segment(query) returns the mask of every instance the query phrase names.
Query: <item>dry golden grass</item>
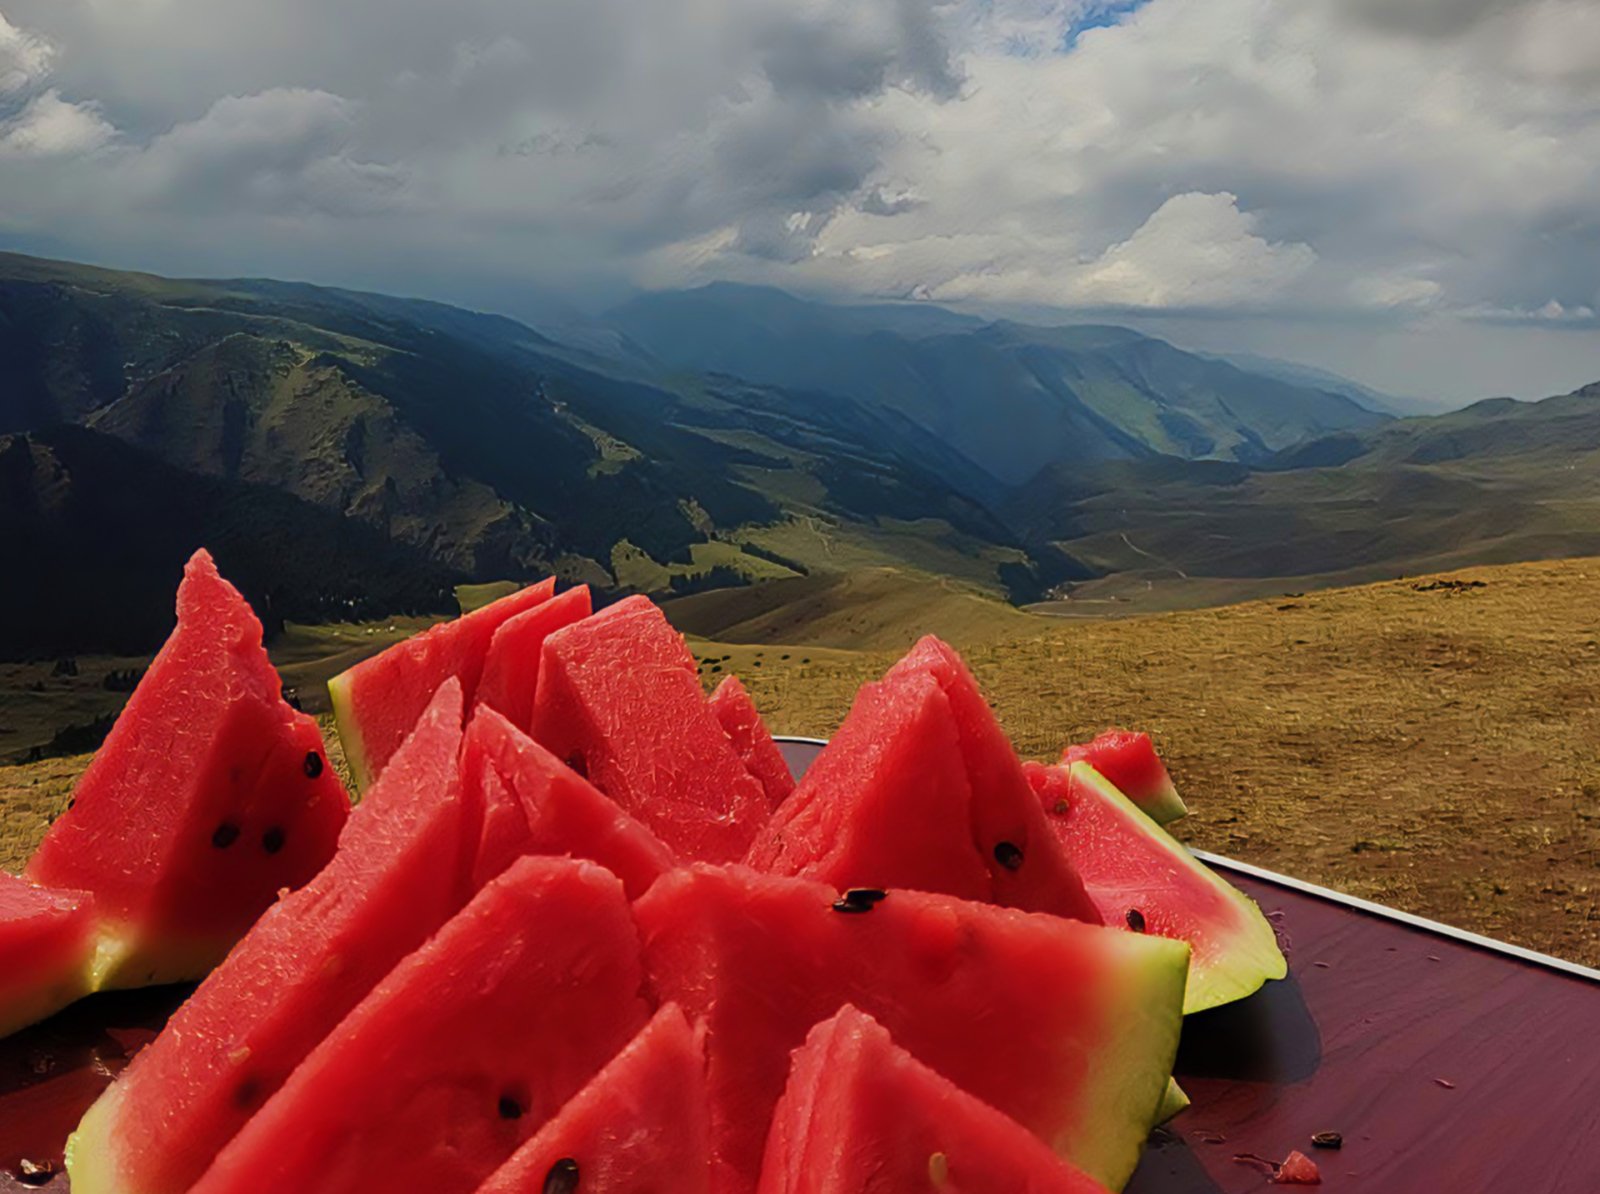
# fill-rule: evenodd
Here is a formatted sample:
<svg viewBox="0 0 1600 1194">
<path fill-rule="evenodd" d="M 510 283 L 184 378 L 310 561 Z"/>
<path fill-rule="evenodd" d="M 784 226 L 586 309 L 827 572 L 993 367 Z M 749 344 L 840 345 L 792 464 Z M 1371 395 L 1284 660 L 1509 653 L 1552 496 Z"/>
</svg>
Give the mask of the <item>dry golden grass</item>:
<svg viewBox="0 0 1600 1194">
<path fill-rule="evenodd" d="M 1481 588 L 1416 590 L 1417 579 L 1212 609 L 1115 620 L 1008 619 L 1004 636 L 965 642 L 965 653 L 1023 754 L 1043 758 L 1112 724 L 1136 725 L 1154 734 L 1194 812 L 1178 831 L 1194 844 L 1518 943 L 1600 965 L 1600 558 L 1470 569 L 1453 577 L 1487 582 Z M 825 736 L 839 724 L 857 685 L 881 672 L 922 628 L 910 617 L 891 651 L 694 642 L 708 686 L 732 671 L 742 676 L 778 733 Z M 17 868 L 66 798 L 83 758 L 0 769 L 0 866 Z"/>
<path fill-rule="evenodd" d="M 1471 569 L 1451 576 L 1486 581 L 1481 589 L 1416 591 L 1417 579 L 1213 609 L 1117 620 L 1036 624 L 1031 635 L 968 647 L 966 655 L 1022 753 L 1043 758 L 1114 723 L 1150 730 L 1194 811 L 1179 835 L 1203 847 L 1511 941 L 1595 965 L 1600 958 L 1600 558 Z M 808 665 L 772 658 L 770 648 L 760 670 L 738 669 L 778 733 L 827 736 L 842 718 L 855 687 L 893 662 L 893 652 L 833 653 Z"/>
</svg>

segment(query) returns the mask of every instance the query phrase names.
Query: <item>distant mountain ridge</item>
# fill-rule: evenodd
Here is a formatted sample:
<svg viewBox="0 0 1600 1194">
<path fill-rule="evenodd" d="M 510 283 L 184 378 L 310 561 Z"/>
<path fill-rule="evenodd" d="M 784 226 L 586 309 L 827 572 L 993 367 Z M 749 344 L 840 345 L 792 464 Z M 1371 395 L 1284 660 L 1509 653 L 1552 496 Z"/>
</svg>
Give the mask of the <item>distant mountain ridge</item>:
<svg viewBox="0 0 1600 1194">
<path fill-rule="evenodd" d="M 1222 360 L 1194 354 L 1129 329 L 1100 326 L 1039 327 L 1008 321 L 983 321 L 930 306 L 834 306 L 805 301 L 781 291 L 719 283 L 697 289 L 640 294 L 602 318 L 669 367 L 725 373 L 768 384 L 845 395 L 863 404 L 894 410 L 957 449 L 1005 486 L 1020 484 L 1050 465 L 1162 455 L 1256 461 L 1310 436 L 1377 426 L 1388 417 L 1336 392 L 1249 372 Z"/>
</svg>

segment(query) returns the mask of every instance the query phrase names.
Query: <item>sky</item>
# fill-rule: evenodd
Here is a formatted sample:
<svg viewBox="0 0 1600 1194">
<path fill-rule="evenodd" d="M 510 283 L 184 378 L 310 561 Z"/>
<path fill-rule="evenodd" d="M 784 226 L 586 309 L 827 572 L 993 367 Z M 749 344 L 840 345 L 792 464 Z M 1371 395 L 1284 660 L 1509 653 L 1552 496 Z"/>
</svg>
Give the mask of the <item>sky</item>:
<svg viewBox="0 0 1600 1194">
<path fill-rule="evenodd" d="M 0 0 L 0 246 L 170 274 L 263 275 L 373 288 L 535 316 L 553 295 L 591 308 L 631 291 L 733 278 L 834 298 L 904 298 L 1059 321 L 1122 321 L 1196 347 L 1289 357 L 1395 392 L 1457 403 L 1496 393 L 1539 398 L 1600 378 L 1600 0 L 375 0 Z"/>
</svg>

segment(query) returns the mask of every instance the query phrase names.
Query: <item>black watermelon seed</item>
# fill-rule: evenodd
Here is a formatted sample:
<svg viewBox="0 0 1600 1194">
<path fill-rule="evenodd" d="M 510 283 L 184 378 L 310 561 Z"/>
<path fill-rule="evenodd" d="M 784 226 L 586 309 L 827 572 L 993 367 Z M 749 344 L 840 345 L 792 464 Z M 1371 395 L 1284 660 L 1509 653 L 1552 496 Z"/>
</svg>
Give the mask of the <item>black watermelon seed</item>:
<svg viewBox="0 0 1600 1194">
<path fill-rule="evenodd" d="M 1015 871 L 1019 869 L 1023 862 L 1023 851 L 1013 843 L 1006 841 L 1001 841 L 994 848 L 993 854 L 998 863 L 1007 870 Z"/>
<path fill-rule="evenodd" d="M 585 757 L 580 753 L 575 753 L 565 760 L 566 766 L 580 776 L 588 779 L 588 770 Z"/>
<path fill-rule="evenodd" d="M 520 1101 L 510 1093 L 501 1095 L 498 1104 L 498 1112 L 501 1118 L 507 1120 L 517 1120 L 524 1114 L 524 1109 Z"/>
<path fill-rule="evenodd" d="M 1133 932 L 1143 933 L 1146 929 L 1146 920 L 1142 912 L 1136 908 L 1130 908 L 1127 912 L 1125 918 L 1128 926 Z"/>
<path fill-rule="evenodd" d="M 41 1187 L 50 1183 L 56 1173 L 56 1165 L 49 1160 L 37 1161 L 22 1159 L 17 1174 L 18 1181 L 23 1185 L 31 1187 Z"/>
<path fill-rule="evenodd" d="M 324 769 L 324 762 L 320 754 L 314 750 L 307 753 L 303 762 L 303 771 L 308 778 L 315 779 L 321 775 Z"/>
<path fill-rule="evenodd" d="M 842 898 L 832 903 L 832 909 L 837 912 L 847 914 L 859 914 L 871 912 L 873 903 L 861 903 L 853 901 L 848 898 Z"/>
<path fill-rule="evenodd" d="M 226 849 L 236 842 L 240 835 L 240 827 L 230 822 L 224 822 L 215 829 L 211 838 L 212 845 L 219 849 Z"/>
<path fill-rule="evenodd" d="M 262 848 L 269 855 L 274 855 L 284 848 L 286 837 L 285 831 L 280 827 L 270 827 L 262 836 Z"/>
<path fill-rule="evenodd" d="M 843 900 L 857 904 L 874 905 L 886 899 L 887 892 L 881 889 L 865 888 L 851 888 L 844 893 Z"/>
<path fill-rule="evenodd" d="M 252 1076 L 240 1081 L 234 1092 L 234 1101 L 239 1108 L 247 1110 L 253 1109 L 260 1099 L 262 1093 L 259 1080 Z"/>
<path fill-rule="evenodd" d="M 1338 1132 L 1318 1132 L 1311 1137 L 1311 1143 L 1315 1148 L 1337 1150 L 1342 1148 L 1342 1134 Z"/>
<path fill-rule="evenodd" d="M 570 1157 L 561 1159 L 554 1163 L 548 1172 L 543 1187 L 543 1194 L 574 1194 L 578 1190 L 580 1173 L 578 1163 Z"/>
</svg>

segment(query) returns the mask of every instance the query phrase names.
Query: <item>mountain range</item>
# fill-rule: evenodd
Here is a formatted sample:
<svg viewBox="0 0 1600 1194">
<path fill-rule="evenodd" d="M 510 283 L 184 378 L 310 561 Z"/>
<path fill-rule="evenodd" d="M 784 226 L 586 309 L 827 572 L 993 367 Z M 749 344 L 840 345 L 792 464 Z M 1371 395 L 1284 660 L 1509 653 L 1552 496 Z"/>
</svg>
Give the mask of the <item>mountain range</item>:
<svg viewBox="0 0 1600 1194">
<path fill-rule="evenodd" d="M 934 575 L 957 590 L 1023 603 L 1115 587 L 1120 578 L 1334 576 L 1428 556 L 1553 554 L 1586 538 L 1593 393 L 1536 404 L 1490 401 L 1438 419 L 1394 419 L 1379 396 L 1331 375 L 1277 363 L 1214 359 L 1123 328 L 995 322 L 925 304 L 834 305 L 732 284 L 639 296 L 597 317 L 540 331 L 508 318 L 417 300 L 266 280 L 175 280 L 0 253 L 0 554 L 27 583 L 0 586 L 0 656 L 149 647 L 171 619 L 170 594 L 185 554 L 204 541 L 274 623 L 447 609 L 454 584 L 556 573 L 602 591 L 680 595 L 778 580 L 815 605 L 832 586 L 798 582 L 816 575 Z M 721 601 L 716 618 L 736 624 L 739 610 Z"/>
</svg>

